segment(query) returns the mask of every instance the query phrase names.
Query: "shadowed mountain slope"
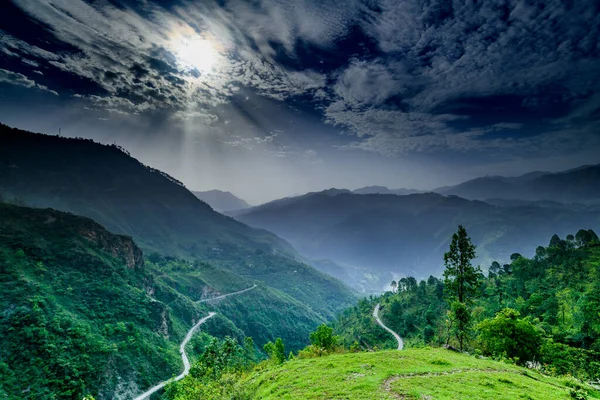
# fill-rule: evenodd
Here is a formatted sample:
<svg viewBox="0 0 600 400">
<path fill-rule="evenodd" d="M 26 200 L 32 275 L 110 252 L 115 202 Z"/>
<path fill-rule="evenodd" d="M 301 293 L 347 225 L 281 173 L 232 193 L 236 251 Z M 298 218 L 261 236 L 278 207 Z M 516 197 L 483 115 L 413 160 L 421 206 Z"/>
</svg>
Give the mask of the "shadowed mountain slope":
<svg viewBox="0 0 600 400">
<path fill-rule="evenodd" d="M 299 257 L 290 244 L 269 232 L 253 228 L 215 211 L 198 199 L 178 181 L 162 172 L 144 165 L 117 147 L 98 144 L 90 140 L 66 138 L 32 133 L 0 125 L 0 195 L 7 200 L 35 207 L 49 207 L 92 218 L 113 233 L 131 235 L 146 253 L 158 252 L 164 255 L 193 259 L 209 260 L 220 268 L 231 271 L 240 276 L 264 282 L 291 295 L 325 317 L 329 317 L 353 301 L 353 293 L 340 282 L 298 261 Z M 323 301 L 331 296 L 332 302 Z"/>
</svg>

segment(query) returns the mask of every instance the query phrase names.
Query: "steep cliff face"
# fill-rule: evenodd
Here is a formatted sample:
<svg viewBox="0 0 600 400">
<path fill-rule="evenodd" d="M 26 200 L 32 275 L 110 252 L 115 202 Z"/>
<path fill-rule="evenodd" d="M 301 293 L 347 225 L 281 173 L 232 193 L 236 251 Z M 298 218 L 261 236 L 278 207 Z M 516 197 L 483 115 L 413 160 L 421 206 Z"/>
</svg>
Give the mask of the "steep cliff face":
<svg viewBox="0 0 600 400">
<path fill-rule="evenodd" d="M 84 224 L 79 231 L 80 235 L 87 240 L 93 245 L 106 252 L 118 259 L 123 261 L 128 268 L 136 270 L 140 270 L 144 268 L 144 260 L 142 250 L 134 243 L 133 239 L 127 236 L 111 234 L 102 227 L 94 223 L 92 224 Z"/>
</svg>

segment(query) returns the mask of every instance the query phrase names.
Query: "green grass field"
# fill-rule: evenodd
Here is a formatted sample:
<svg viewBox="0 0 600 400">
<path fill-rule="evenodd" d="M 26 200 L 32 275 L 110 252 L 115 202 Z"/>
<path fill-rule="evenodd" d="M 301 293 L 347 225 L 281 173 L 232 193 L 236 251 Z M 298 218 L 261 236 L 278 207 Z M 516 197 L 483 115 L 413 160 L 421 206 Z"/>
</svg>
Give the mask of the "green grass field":
<svg viewBox="0 0 600 400">
<path fill-rule="evenodd" d="M 255 391 L 256 398 L 267 399 L 499 399 L 533 399 L 537 400 L 585 398 L 600 399 L 600 392 L 573 380 L 548 377 L 536 372 L 505 363 L 482 359 L 441 349 L 426 348 L 401 351 L 389 351 L 343 354 L 311 359 L 296 359 L 278 366 L 255 372 L 246 378 L 245 384 Z"/>
</svg>

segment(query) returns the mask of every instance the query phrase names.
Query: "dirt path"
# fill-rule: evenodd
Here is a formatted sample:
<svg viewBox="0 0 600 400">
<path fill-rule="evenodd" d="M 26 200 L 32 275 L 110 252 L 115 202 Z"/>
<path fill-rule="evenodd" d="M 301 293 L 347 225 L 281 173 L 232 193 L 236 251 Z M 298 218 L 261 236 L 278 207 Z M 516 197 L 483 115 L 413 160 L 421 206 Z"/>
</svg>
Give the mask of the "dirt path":
<svg viewBox="0 0 600 400">
<path fill-rule="evenodd" d="M 373 316 L 378 324 L 387 331 L 394 336 L 398 344 L 397 350 L 402 350 L 403 348 L 403 339 L 395 332 L 383 324 L 383 323 L 379 317 L 379 314 L 380 304 L 377 304 L 375 307 L 373 312 Z"/>
</svg>

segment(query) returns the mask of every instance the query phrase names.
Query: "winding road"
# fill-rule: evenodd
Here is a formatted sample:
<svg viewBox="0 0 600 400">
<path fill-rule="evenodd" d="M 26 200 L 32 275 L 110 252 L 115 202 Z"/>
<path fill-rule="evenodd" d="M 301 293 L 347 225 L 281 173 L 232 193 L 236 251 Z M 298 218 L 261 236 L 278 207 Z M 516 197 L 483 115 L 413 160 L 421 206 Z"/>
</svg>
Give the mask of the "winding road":
<svg viewBox="0 0 600 400">
<path fill-rule="evenodd" d="M 215 312 L 210 312 L 207 316 L 199 320 L 188 332 L 185 338 L 180 346 L 180 351 L 182 358 L 184 366 L 184 371 L 179 375 L 172 380 L 163 381 L 137 397 L 133 400 L 141 400 L 145 399 L 157 391 L 161 389 L 169 383 L 183 379 L 189 372 L 190 368 L 189 360 L 185 351 L 185 347 L 190 340 L 195 330 L 201 325 L 216 314 Z"/>
<path fill-rule="evenodd" d="M 226 294 L 207 299 L 203 299 L 195 302 L 198 303 L 207 302 L 211 301 L 218 300 L 231 296 L 241 294 L 257 287 L 255 283 L 253 286 L 239 291 Z"/>
<path fill-rule="evenodd" d="M 134 398 L 134 400 L 142 400 L 147 398 L 154 393 L 161 389 L 169 383 L 181 380 L 187 375 L 189 374 L 190 368 L 190 363 L 185 351 L 185 347 L 192 337 L 197 328 L 215 315 L 215 312 L 210 312 L 207 316 L 201 319 L 189 330 L 180 346 L 180 352 L 184 366 L 183 372 L 175 378 L 164 381 L 151 388 L 142 394 Z M 256 283 L 254 286 L 238 291 L 215 297 L 209 299 L 205 299 L 195 302 L 198 303 L 222 299 L 231 296 L 240 294 L 250 290 L 256 288 Z"/>
<path fill-rule="evenodd" d="M 373 316 L 378 324 L 387 331 L 394 336 L 398 344 L 397 350 L 402 350 L 403 348 L 403 339 L 395 332 L 389 328 L 385 325 L 383 323 L 379 317 L 380 304 L 377 304 L 374 309 L 373 314 Z"/>
</svg>

